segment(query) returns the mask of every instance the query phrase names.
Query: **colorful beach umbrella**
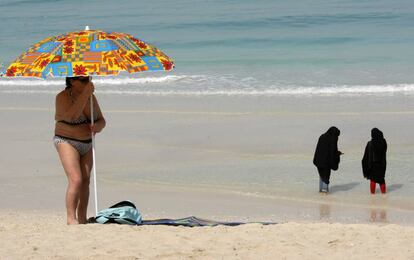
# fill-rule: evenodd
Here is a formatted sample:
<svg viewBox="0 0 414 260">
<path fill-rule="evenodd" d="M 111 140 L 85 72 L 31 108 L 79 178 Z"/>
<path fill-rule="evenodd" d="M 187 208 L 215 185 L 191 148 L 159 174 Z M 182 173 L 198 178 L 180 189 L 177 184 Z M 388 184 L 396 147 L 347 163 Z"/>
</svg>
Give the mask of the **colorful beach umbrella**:
<svg viewBox="0 0 414 260">
<path fill-rule="evenodd" d="M 101 76 L 112 75 L 117 75 L 121 72 L 135 73 L 145 71 L 168 71 L 173 69 L 174 65 L 173 60 L 155 47 L 129 34 L 118 32 L 107 32 L 96 30 L 90 30 L 87 28 L 82 31 L 71 32 L 46 38 L 30 47 L 29 50 L 23 53 L 13 62 L 6 69 L 3 76 L 8 77 L 36 77 L 40 78 L 57 77 L 67 77 L 97 75 Z"/>
<path fill-rule="evenodd" d="M 16 77 L 36 77 L 41 78 L 87 76 L 97 75 L 100 76 L 110 76 L 117 75 L 122 72 L 130 73 L 134 73 L 146 71 L 171 71 L 174 67 L 174 61 L 155 47 L 129 34 L 118 32 L 106 32 L 98 30 L 89 30 L 88 25 L 84 30 L 62 34 L 46 38 L 30 47 L 29 50 L 23 53 L 13 62 L 7 67 L 2 76 L 11 78 Z M 92 137 L 93 175 L 94 184 L 95 212 L 97 215 L 98 209 L 96 175 L 95 142 L 94 134 Z M 93 106 L 91 97 L 91 115 L 93 115 Z M 93 117 L 91 124 L 94 125 Z"/>
</svg>

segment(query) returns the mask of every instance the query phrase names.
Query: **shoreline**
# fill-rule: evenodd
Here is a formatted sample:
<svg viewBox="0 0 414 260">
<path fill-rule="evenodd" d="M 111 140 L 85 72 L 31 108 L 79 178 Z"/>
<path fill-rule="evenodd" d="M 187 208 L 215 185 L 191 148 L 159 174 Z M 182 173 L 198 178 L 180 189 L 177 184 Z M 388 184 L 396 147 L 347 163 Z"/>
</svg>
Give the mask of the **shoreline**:
<svg viewBox="0 0 414 260">
<path fill-rule="evenodd" d="M 316 194 L 316 199 L 304 199 L 280 197 L 259 196 L 255 194 L 248 194 L 231 190 L 225 190 L 214 188 L 208 188 L 200 186 L 192 187 L 185 185 L 134 184 L 108 182 L 101 179 L 98 183 L 98 202 L 99 210 L 109 207 L 122 200 L 131 200 L 140 211 L 144 219 L 165 218 L 180 218 L 192 216 L 219 221 L 288 223 L 292 221 L 305 224 L 316 223 L 371 224 L 396 224 L 404 226 L 413 226 L 412 215 L 413 209 L 395 207 L 392 203 L 388 203 L 385 196 L 368 196 L 370 200 L 366 203 L 360 204 L 345 203 L 336 197 Z M 34 190 L 23 193 L 18 191 L 19 194 L 9 193 L 9 196 L 19 196 L 7 203 L 2 203 L 2 210 L 55 212 L 65 216 L 64 197 L 65 183 L 63 179 L 58 182 L 53 182 L 55 187 L 53 191 L 54 197 L 39 197 L 40 193 Z M 88 217 L 94 216 L 94 201 L 91 195 L 88 211 Z M 32 200 L 31 204 L 23 204 L 29 195 L 36 196 L 36 203 Z M 91 186 L 91 194 L 93 190 Z"/>
</svg>

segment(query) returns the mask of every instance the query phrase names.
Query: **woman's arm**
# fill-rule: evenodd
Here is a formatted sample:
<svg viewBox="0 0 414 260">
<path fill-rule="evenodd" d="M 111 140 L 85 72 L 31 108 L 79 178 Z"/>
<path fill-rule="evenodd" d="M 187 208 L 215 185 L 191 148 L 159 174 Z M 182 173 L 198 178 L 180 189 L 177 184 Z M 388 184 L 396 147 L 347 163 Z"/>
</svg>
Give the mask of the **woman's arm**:
<svg viewBox="0 0 414 260">
<path fill-rule="evenodd" d="M 93 127 L 91 125 L 91 130 L 93 133 L 97 133 L 101 132 L 104 127 L 106 126 L 106 122 L 105 118 L 104 118 L 98 102 L 95 96 L 93 95 L 94 113 L 97 115 L 96 120 Z"/>
</svg>

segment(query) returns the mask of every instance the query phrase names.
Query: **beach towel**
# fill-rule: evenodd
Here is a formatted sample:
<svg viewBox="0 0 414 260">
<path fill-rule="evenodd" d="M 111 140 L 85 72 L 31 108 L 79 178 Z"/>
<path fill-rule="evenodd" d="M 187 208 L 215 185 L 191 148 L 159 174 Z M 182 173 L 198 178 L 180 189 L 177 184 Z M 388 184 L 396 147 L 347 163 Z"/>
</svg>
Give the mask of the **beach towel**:
<svg viewBox="0 0 414 260">
<path fill-rule="evenodd" d="M 237 226 L 245 224 L 250 224 L 254 223 L 266 225 L 278 224 L 274 222 L 227 222 L 208 220 L 199 218 L 194 216 L 189 217 L 176 219 L 161 219 L 147 220 L 143 220 L 138 224 L 136 224 L 140 226 L 145 225 L 162 225 L 173 226 L 196 227 L 213 227 L 221 225 L 228 226 Z M 90 218 L 87 223 L 97 223 L 94 218 Z M 110 223 L 116 223 L 115 221 Z"/>
<path fill-rule="evenodd" d="M 194 216 L 186 217 L 187 218 L 170 219 L 166 218 L 162 219 L 146 220 L 142 220 L 141 215 L 139 211 L 132 202 L 128 201 L 123 201 L 114 205 L 107 209 L 100 211 L 96 217 L 92 217 L 88 219 L 88 223 L 95 223 L 108 224 L 112 223 L 117 224 L 144 225 L 163 225 L 174 226 L 197 227 L 212 227 L 220 225 L 229 226 L 239 226 L 237 225 L 256 223 L 266 225 L 277 224 L 273 222 L 228 222 L 208 220 L 199 218 Z"/>
<path fill-rule="evenodd" d="M 258 224 L 267 225 L 278 224 L 275 222 L 227 222 L 208 220 L 199 218 L 194 216 L 190 216 L 190 217 L 175 219 L 164 219 L 146 220 L 142 220 L 140 224 L 137 225 L 165 225 L 174 226 L 197 227 L 212 227 L 221 225 L 228 226 L 237 226 L 245 224 Z"/>
<path fill-rule="evenodd" d="M 207 226 L 211 227 L 220 225 L 231 226 L 236 226 L 241 225 L 247 223 L 239 222 L 222 222 L 202 219 L 194 216 L 189 217 L 177 219 L 164 219 L 146 220 L 140 221 L 142 222 L 138 225 L 162 225 L 177 226 L 196 227 L 200 227 Z"/>
</svg>

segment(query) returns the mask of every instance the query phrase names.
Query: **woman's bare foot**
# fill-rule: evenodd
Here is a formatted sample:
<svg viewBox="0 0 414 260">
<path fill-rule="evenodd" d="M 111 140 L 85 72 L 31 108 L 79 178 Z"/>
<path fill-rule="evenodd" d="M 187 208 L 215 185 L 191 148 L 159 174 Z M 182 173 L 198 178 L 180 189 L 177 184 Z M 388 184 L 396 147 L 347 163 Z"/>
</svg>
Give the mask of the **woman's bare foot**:
<svg viewBox="0 0 414 260">
<path fill-rule="evenodd" d="M 76 225 L 80 223 L 75 219 L 68 219 L 67 221 L 67 225 Z"/>
<path fill-rule="evenodd" d="M 87 222 L 87 220 L 85 219 L 79 219 L 78 224 L 86 224 Z"/>
</svg>

